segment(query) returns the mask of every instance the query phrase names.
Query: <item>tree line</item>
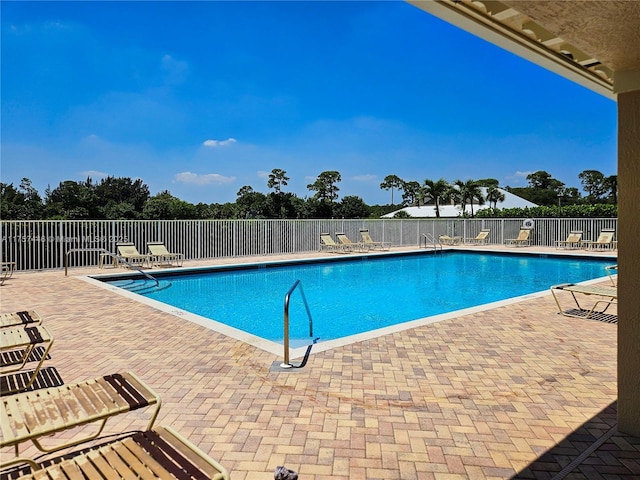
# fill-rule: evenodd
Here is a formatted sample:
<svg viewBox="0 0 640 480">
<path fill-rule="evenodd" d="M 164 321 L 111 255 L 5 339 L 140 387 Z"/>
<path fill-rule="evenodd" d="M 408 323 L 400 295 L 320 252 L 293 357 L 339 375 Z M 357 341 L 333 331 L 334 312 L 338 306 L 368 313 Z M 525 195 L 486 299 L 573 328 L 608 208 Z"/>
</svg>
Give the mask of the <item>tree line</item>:
<svg viewBox="0 0 640 480">
<path fill-rule="evenodd" d="M 511 212 L 498 208 L 504 197 L 495 178 L 449 182 L 445 180 L 406 181 L 395 175 L 387 175 L 379 188 L 391 192 L 391 204 L 368 206 L 359 196 L 345 196 L 339 199 L 340 172 L 328 171 L 320 173 L 314 182 L 307 185 L 307 189 L 314 194 L 303 198 L 284 190 L 290 179 L 284 169 L 273 169 L 267 178 L 267 186 L 271 191 L 265 195 L 247 184 L 238 190 L 235 202 L 192 204 L 176 197 L 166 190 L 151 196 L 148 186 L 141 180 L 124 177 L 107 177 L 95 183 L 90 177 L 83 181 L 62 181 L 55 189 L 47 188 L 43 198 L 28 178 L 23 178 L 19 186 L 0 182 L 0 217 L 5 220 L 74 219 L 140 219 L 161 220 L 184 219 L 251 219 L 376 218 L 405 206 L 434 205 L 438 217 L 440 206 L 447 202 L 470 206 L 470 216 L 478 215 L 473 206 L 488 204 L 490 208 L 481 211 L 481 216 L 520 216 L 521 212 Z M 586 216 L 584 212 L 597 212 L 591 207 L 602 204 L 609 205 L 600 210 L 609 213 L 603 216 L 614 216 L 617 202 L 617 176 L 606 177 L 596 170 L 586 170 L 578 175 L 586 196 L 582 196 L 578 188 L 567 186 L 543 170 L 527 175 L 527 187 L 505 187 L 506 190 L 541 206 L 551 208 L 540 216 Z M 395 205 L 395 193 L 401 193 L 400 203 Z M 486 187 L 485 195 L 480 187 Z"/>
</svg>

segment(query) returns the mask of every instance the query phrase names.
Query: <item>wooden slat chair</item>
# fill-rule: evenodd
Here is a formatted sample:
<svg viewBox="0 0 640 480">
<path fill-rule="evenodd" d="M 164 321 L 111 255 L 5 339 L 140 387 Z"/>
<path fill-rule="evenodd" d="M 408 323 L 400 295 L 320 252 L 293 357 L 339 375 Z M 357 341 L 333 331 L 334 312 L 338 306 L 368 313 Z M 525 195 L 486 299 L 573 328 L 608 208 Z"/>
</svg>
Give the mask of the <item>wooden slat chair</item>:
<svg viewBox="0 0 640 480">
<path fill-rule="evenodd" d="M 34 370 L 30 373 L 31 377 L 25 388 L 31 385 L 35 380 L 39 371 L 47 357 L 54 340 L 49 331 L 43 325 L 37 325 L 32 327 L 25 327 L 19 326 L 0 329 L 0 374 L 4 375 L 22 370 L 28 362 L 33 361 L 38 362 Z M 43 350 L 34 355 L 37 347 L 43 347 Z M 12 393 L 18 390 L 8 390 L 2 394 Z"/>
<path fill-rule="evenodd" d="M 225 468 L 171 428 L 159 426 L 152 430 L 135 433 L 128 437 L 108 443 L 41 469 L 34 461 L 31 466 L 34 470 L 31 474 L 20 477 L 20 480 L 92 478 L 118 479 L 125 478 L 164 478 L 192 480 L 229 480 L 230 476 Z"/>
<path fill-rule="evenodd" d="M 3 396 L 0 403 L 0 422 L 2 434 L 0 441 L 0 448 L 15 446 L 16 458 L 7 462 L 3 459 L 0 466 L 27 462 L 32 463 L 30 459 L 19 456 L 19 444 L 30 441 L 40 450 L 48 453 L 80 444 L 98 437 L 103 430 L 108 419 L 116 415 L 150 406 L 156 405 L 146 429 L 151 429 L 157 417 L 161 404 L 159 396 L 130 371 L 97 378 L 79 383 Z M 42 445 L 41 438 L 68 429 L 94 423 L 98 423 L 98 430 L 79 439 L 48 446 Z"/>
<path fill-rule="evenodd" d="M 23 311 L 7 313 L 0 313 L 0 328 L 13 327 L 23 325 L 38 325 L 42 323 L 42 318 L 35 310 Z"/>
</svg>

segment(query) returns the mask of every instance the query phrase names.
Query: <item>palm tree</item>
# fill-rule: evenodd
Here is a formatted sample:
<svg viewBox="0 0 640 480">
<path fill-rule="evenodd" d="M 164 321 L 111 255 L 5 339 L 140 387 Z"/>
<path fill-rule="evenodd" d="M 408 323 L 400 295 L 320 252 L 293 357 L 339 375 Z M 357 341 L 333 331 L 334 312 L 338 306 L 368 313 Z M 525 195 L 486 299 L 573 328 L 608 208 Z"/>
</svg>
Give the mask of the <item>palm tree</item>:
<svg viewBox="0 0 640 480">
<path fill-rule="evenodd" d="M 494 186 L 489 186 L 486 191 L 486 201 L 489 202 L 489 205 L 493 204 L 494 210 L 497 206 L 497 202 L 503 202 L 505 199 L 505 195 L 499 189 Z"/>
<path fill-rule="evenodd" d="M 472 217 L 474 216 L 473 207 L 473 201 L 478 200 L 478 205 L 482 205 L 484 202 L 484 197 L 481 189 L 475 180 L 467 180 L 465 183 L 461 180 L 456 180 L 454 183 L 455 188 L 454 193 L 460 201 L 463 214 L 464 215 L 466 203 L 469 202 L 470 206 L 470 212 Z"/>
<path fill-rule="evenodd" d="M 446 200 L 450 197 L 451 185 L 446 180 L 442 179 L 435 181 L 428 179 L 424 180 L 423 193 L 424 196 L 435 202 L 435 207 L 436 217 L 440 218 L 440 213 L 439 209 L 441 200 Z"/>
</svg>

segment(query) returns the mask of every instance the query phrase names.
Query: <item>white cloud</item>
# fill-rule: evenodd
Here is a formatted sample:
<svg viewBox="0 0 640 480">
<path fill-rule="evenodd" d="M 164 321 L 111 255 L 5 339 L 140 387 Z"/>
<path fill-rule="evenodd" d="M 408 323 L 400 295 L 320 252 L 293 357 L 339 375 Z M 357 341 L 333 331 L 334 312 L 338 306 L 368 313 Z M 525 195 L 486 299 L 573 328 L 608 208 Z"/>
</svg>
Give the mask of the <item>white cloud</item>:
<svg viewBox="0 0 640 480">
<path fill-rule="evenodd" d="M 79 173 L 84 177 L 99 178 L 104 178 L 109 176 L 109 174 L 107 173 L 94 170 L 89 170 L 87 171 L 83 171 Z"/>
<path fill-rule="evenodd" d="M 215 147 L 226 146 L 231 145 L 237 142 L 237 140 L 233 138 L 229 138 L 226 140 L 214 140 L 208 139 L 203 142 L 203 146 L 210 147 Z"/>
<path fill-rule="evenodd" d="M 197 174 L 190 172 L 183 172 L 175 175 L 174 179 L 178 182 L 197 185 L 207 185 L 211 184 L 218 185 L 228 184 L 235 181 L 236 177 L 228 177 L 218 174 L 213 173 L 211 174 Z"/>
<path fill-rule="evenodd" d="M 165 79 L 168 84 L 173 85 L 178 85 L 183 83 L 188 75 L 189 69 L 188 63 L 184 61 L 180 61 L 175 59 L 169 55 L 164 55 L 161 60 L 162 68 L 165 74 Z"/>
<path fill-rule="evenodd" d="M 356 181 L 368 182 L 375 181 L 377 180 L 377 176 L 373 174 L 364 174 L 362 175 L 357 175 L 351 178 Z"/>
<path fill-rule="evenodd" d="M 516 171 L 513 176 L 513 177 L 518 178 L 525 178 L 529 175 L 533 173 L 534 172 L 528 171 Z"/>
<path fill-rule="evenodd" d="M 261 178 L 268 178 L 269 174 L 269 172 L 263 171 L 258 171 L 257 174 L 258 177 Z"/>
<path fill-rule="evenodd" d="M 516 172 L 510 175 L 508 175 L 504 178 L 508 181 L 512 181 L 516 183 L 517 184 L 523 184 L 526 179 L 526 177 L 532 173 L 534 173 L 531 171 L 516 171 Z"/>
</svg>

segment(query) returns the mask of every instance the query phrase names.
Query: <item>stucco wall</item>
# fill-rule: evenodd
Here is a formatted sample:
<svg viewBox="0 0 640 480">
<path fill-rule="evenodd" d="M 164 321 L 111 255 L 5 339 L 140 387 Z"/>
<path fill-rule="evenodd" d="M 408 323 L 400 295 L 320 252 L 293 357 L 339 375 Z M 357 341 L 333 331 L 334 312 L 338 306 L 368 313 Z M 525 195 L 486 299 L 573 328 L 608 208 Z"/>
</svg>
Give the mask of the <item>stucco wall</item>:
<svg viewBox="0 0 640 480">
<path fill-rule="evenodd" d="M 619 251 L 619 300 L 618 352 L 618 431 L 640 436 L 640 294 L 640 218 L 637 211 L 637 206 L 640 199 L 640 90 L 619 95 L 618 100 L 618 136 L 619 222 L 618 229 Z"/>
</svg>

